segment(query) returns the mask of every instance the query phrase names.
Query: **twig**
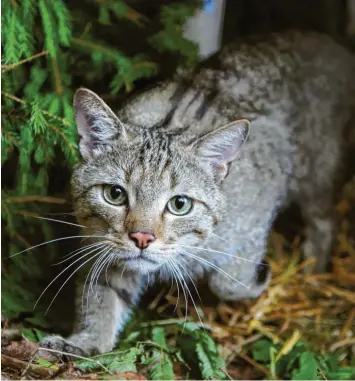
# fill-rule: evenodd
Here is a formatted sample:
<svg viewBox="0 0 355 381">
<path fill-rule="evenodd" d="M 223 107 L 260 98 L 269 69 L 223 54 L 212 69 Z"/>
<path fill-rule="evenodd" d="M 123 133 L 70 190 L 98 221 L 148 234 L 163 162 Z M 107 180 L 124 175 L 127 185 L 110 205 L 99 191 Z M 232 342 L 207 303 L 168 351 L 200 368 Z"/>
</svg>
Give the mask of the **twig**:
<svg viewBox="0 0 355 381">
<path fill-rule="evenodd" d="M 7 356 L 2 354 L 1 359 L 2 367 L 8 367 L 17 369 L 22 371 L 28 367 L 28 370 L 33 373 L 43 378 L 53 377 L 57 372 L 58 374 L 59 369 L 52 369 L 44 367 L 39 365 L 33 364 L 29 364 L 29 368 L 27 362 Z"/>
<path fill-rule="evenodd" d="M 62 118 L 59 117 L 45 110 L 42 109 L 40 110 L 44 113 L 43 114 L 50 116 L 50 117 L 59 121 L 63 124 L 67 126 L 71 126 L 71 122 L 70 124 L 66 119 Z M 21 99 L 13 95 L 3 91 L 1 93 L 6 97 L 24 105 L 28 105 L 28 103 Z"/>
<path fill-rule="evenodd" d="M 58 204 L 66 204 L 67 200 L 60 198 L 46 196 L 32 195 L 29 195 L 25 196 L 15 196 L 6 198 L 4 201 L 8 203 L 18 203 L 37 202 L 47 203 Z"/>
<path fill-rule="evenodd" d="M 248 356 L 244 354 L 240 353 L 237 355 L 259 370 L 269 377 L 271 375 L 269 370 L 265 367 L 258 363 L 254 360 Z"/>
<path fill-rule="evenodd" d="M 23 64 L 31 61 L 40 57 L 48 54 L 48 50 L 46 50 L 32 56 L 22 60 L 14 64 L 8 65 L 5 64 L 1 65 L 1 69 L 2 68 L 4 72 L 14 69 L 19 66 Z"/>
<path fill-rule="evenodd" d="M 22 379 L 23 379 L 28 370 L 32 364 L 36 356 L 37 350 L 37 348 L 32 355 L 29 361 L 28 360 L 28 364 L 27 366 L 23 371 L 21 374 Z"/>
<path fill-rule="evenodd" d="M 56 85 L 56 91 L 59 95 L 60 94 L 64 91 L 63 90 L 62 82 L 59 69 L 57 60 L 54 58 L 52 58 L 52 62 L 54 74 Z"/>
<path fill-rule="evenodd" d="M 100 51 L 104 53 L 113 54 L 117 54 L 117 53 L 114 49 L 110 49 L 94 43 L 80 39 L 76 38 L 72 38 L 71 40 L 74 44 L 90 48 L 94 50 Z"/>
<path fill-rule="evenodd" d="M 233 380 L 233 378 L 229 375 L 227 371 L 223 369 L 220 370 L 231 380 Z"/>
<path fill-rule="evenodd" d="M 76 151 L 75 148 L 66 135 L 60 130 L 55 126 L 51 124 L 48 124 L 48 127 L 52 128 L 55 131 L 65 140 L 69 147 L 69 148 L 74 155 Z"/>
<path fill-rule="evenodd" d="M 332 345 L 329 350 L 331 351 L 329 352 L 333 352 L 338 349 L 344 346 L 349 345 L 355 344 L 355 338 L 347 338 Z"/>
<path fill-rule="evenodd" d="M 74 354 L 67 352 L 51 349 L 43 347 L 39 347 L 36 352 L 41 351 L 41 350 L 59 354 L 64 355 L 71 357 L 77 358 L 83 360 L 89 361 L 95 363 L 101 367 L 107 372 L 110 374 L 112 374 L 113 373 L 100 362 L 96 360 L 92 359 L 82 356 Z"/>
</svg>

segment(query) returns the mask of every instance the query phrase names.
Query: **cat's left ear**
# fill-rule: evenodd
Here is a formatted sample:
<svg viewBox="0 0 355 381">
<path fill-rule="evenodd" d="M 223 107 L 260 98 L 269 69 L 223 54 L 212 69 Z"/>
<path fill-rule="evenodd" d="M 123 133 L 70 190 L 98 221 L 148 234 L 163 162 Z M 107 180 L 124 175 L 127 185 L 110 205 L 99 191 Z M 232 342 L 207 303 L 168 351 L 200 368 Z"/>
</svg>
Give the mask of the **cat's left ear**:
<svg viewBox="0 0 355 381">
<path fill-rule="evenodd" d="M 80 88 L 76 93 L 74 97 L 74 107 L 76 124 L 80 140 L 79 145 L 80 153 L 83 158 L 87 158 L 95 154 L 95 149 L 101 145 L 108 144 L 119 138 L 128 138 L 128 132 L 115 114 L 103 100 L 96 93 L 84 88 Z"/>
<path fill-rule="evenodd" d="M 232 122 L 199 138 L 192 144 L 192 148 L 195 152 L 195 154 L 211 163 L 213 167 L 215 176 L 217 182 L 221 182 L 226 177 L 230 163 L 235 159 L 241 147 L 247 138 L 249 133 L 249 128 L 250 124 L 249 121 L 243 119 Z"/>
</svg>

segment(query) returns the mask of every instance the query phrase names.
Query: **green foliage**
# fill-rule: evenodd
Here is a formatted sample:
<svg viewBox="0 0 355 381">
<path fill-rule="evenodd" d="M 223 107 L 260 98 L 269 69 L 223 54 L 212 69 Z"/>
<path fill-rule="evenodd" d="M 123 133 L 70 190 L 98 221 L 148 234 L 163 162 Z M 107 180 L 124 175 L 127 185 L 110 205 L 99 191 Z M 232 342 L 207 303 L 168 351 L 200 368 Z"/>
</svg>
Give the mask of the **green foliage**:
<svg viewBox="0 0 355 381">
<path fill-rule="evenodd" d="M 271 340 L 261 339 L 254 343 L 252 347 L 252 357 L 257 361 L 264 364 L 269 368 L 274 379 L 311 380 L 323 380 L 325 376 L 328 379 L 335 379 L 352 380 L 355 376 L 355 368 L 342 367 L 339 363 L 338 355 L 336 353 L 324 355 L 317 352 L 307 343 L 301 341 L 294 345 L 291 351 L 276 360 L 275 353 L 279 353 L 281 349 L 280 345 L 273 344 Z"/>
<path fill-rule="evenodd" d="M 174 51 L 190 62 L 194 44 L 185 41 L 180 26 L 175 32 L 176 42 L 170 41 L 172 24 L 180 25 L 191 12 L 193 1 L 168 5 L 161 12 L 162 29 L 158 31 L 158 40 L 149 34 L 149 23 L 156 23 L 130 7 L 122 0 L 109 0 L 73 2 L 62 0 L 3 0 L 2 5 L 2 110 L 1 155 L 4 177 L 2 195 L 3 253 L 5 258 L 38 243 L 62 235 L 58 225 L 52 226 L 48 222 L 32 219 L 36 216 L 63 211 L 70 170 L 78 160 L 77 139 L 72 107 L 73 94 L 77 87 L 83 85 L 93 89 L 100 88 L 109 97 L 132 90 L 138 80 L 154 77 L 159 71 L 159 63 L 140 50 L 138 54 L 127 54 L 112 36 L 124 33 L 122 19 L 132 23 L 133 27 L 146 32 L 147 52 L 149 40 L 158 51 Z M 35 301 L 58 268 L 49 268 L 55 258 L 62 253 L 56 246 L 41 247 L 34 253 L 28 252 L 3 261 L 2 291 L 2 311 L 6 317 L 16 317 L 23 313 L 33 316 L 26 319 L 44 327 L 49 324 L 43 317 L 46 306 L 40 303 L 36 311 L 32 311 Z M 61 175 L 65 181 L 56 180 Z"/>
<path fill-rule="evenodd" d="M 77 361 L 76 364 L 81 370 L 86 371 L 99 371 L 105 368 L 112 372 L 135 372 L 137 371 L 136 367 L 137 357 L 141 354 L 138 348 L 133 347 L 127 350 L 119 351 L 119 350 L 103 354 L 104 355 L 95 356 L 90 359 Z"/>
<path fill-rule="evenodd" d="M 190 65 L 196 62 L 198 55 L 198 51 L 196 45 L 183 37 L 183 26 L 187 19 L 193 15 L 198 3 L 196 1 L 190 5 L 192 6 L 186 6 L 186 4 L 181 4 L 177 3 L 172 5 L 162 7 L 161 12 L 161 18 L 164 26 L 163 30 L 152 36 L 150 40 L 153 46 L 160 50 L 164 50 L 180 54 L 185 58 L 185 62 Z"/>
<path fill-rule="evenodd" d="M 148 370 L 150 380 L 171 380 L 175 379 L 174 368 L 174 364 L 186 370 L 195 368 L 197 363 L 203 380 L 204 379 L 225 379 L 225 375 L 222 371 L 225 366 L 223 359 L 219 356 L 216 344 L 210 336 L 193 322 L 188 322 L 184 328 L 184 332 L 182 335 L 182 324 L 160 326 L 152 323 L 152 327 L 138 329 L 141 323 L 137 323 L 134 330 L 121 339 L 116 350 L 109 353 L 90 358 L 92 359 L 76 361 L 76 365 L 83 371 L 90 372 L 95 371 L 124 372 L 130 371 L 134 372 L 138 372 L 142 369 Z M 193 349 L 185 353 L 185 349 L 189 347 Z"/>
<path fill-rule="evenodd" d="M 39 342 L 40 340 L 46 336 L 46 334 L 40 330 L 35 328 L 22 328 L 21 330 L 22 336 L 26 338 L 28 340 L 35 343 Z"/>
<path fill-rule="evenodd" d="M 160 349 L 153 348 L 152 354 L 150 362 L 152 363 L 152 367 L 150 371 L 150 378 L 153 380 L 171 380 L 175 379 L 173 369 L 173 364 L 171 359 L 168 353 L 163 350 L 169 351 L 169 348 L 166 341 L 166 335 L 165 330 L 161 327 L 154 327 L 152 330 L 152 341 L 160 346 Z"/>
<path fill-rule="evenodd" d="M 183 326 L 184 332 L 179 341 L 182 345 L 184 358 L 193 363 L 197 362 L 203 379 L 225 379 L 226 377 L 223 371 L 225 368 L 225 361 L 219 356 L 218 349 L 216 344 L 206 331 L 202 330 L 194 322 L 188 322 Z"/>
</svg>

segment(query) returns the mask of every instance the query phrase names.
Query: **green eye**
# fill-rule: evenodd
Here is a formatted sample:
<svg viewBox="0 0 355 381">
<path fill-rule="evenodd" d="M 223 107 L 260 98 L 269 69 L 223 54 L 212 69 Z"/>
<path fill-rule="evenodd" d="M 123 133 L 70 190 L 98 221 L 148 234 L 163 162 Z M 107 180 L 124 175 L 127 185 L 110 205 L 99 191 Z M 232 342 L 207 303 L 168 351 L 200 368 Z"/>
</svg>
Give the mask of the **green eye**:
<svg viewBox="0 0 355 381">
<path fill-rule="evenodd" d="M 127 200 L 127 196 L 126 192 L 122 187 L 115 185 L 105 185 L 103 191 L 103 195 L 106 201 L 111 204 L 116 205 L 121 205 L 125 204 Z"/>
<path fill-rule="evenodd" d="M 188 197 L 179 195 L 174 197 L 170 199 L 167 205 L 167 208 L 170 213 L 180 216 L 188 214 L 192 209 L 193 204 L 192 200 Z"/>
</svg>

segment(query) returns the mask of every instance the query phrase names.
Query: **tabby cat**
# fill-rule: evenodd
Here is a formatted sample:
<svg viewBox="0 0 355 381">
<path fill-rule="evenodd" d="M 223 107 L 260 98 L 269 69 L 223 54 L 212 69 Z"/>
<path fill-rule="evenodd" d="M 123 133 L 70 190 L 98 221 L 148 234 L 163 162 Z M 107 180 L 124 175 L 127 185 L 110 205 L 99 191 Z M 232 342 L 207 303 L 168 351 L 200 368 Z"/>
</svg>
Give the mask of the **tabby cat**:
<svg viewBox="0 0 355 381">
<path fill-rule="evenodd" d="M 94 92 L 80 88 L 75 95 L 74 106 L 80 143 L 81 163 L 75 168 L 72 179 L 72 195 L 78 221 L 83 227 L 83 234 L 93 236 L 83 249 L 75 254 L 75 266 L 82 266 L 78 290 L 77 322 L 74 334 L 67 339 L 51 335 L 42 341 L 43 346 L 79 355 L 89 355 L 111 351 L 132 307 L 138 302 L 144 285 L 156 277 L 173 278 L 184 289 L 192 280 L 207 279 L 211 289 L 221 300 L 232 301 L 247 298 L 255 298 L 265 290 L 270 280 L 269 268 L 262 264 L 269 232 L 275 218 L 281 208 L 294 201 L 299 204 L 306 223 L 306 237 L 302 248 L 305 258 L 316 257 L 315 271 L 322 272 L 329 261 L 334 233 L 333 204 L 334 183 L 339 170 L 344 141 L 343 133 L 354 111 L 355 97 L 355 60 L 351 53 L 328 37 L 316 33 L 292 31 L 260 38 L 252 38 L 234 43 L 189 73 L 178 73 L 172 80 L 159 84 L 128 101 L 116 115 Z"/>
</svg>

